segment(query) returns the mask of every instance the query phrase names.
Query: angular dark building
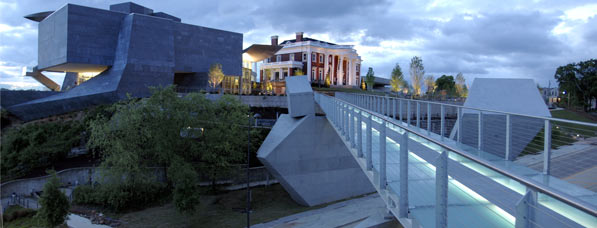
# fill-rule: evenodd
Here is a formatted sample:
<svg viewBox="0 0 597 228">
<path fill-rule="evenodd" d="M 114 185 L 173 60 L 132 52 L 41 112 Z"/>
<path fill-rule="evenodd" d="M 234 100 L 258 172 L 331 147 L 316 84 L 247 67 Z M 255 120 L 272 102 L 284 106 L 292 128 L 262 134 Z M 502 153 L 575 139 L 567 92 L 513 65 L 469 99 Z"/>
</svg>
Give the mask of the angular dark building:
<svg viewBox="0 0 597 228">
<path fill-rule="evenodd" d="M 39 22 L 38 49 L 38 66 L 26 74 L 43 83 L 49 80 L 42 73 L 43 71 L 66 72 L 61 93 L 8 107 L 8 111 L 26 121 L 83 109 L 94 105 L 112 103 L 127 97 L 127 94 L 137 97 L 149 96 L 149 87 L 175 84 L 186 89 L 204 89 L 207 85 L 207 73 L 211 64 L 220 63 L 225 75 L 241 75 L 242 63 L 242 34 L 182 23 L 179 18 L 132 3 L 128 2 L 109 6 L 110 10 L 93 8 L 71 4 L 66 5 L 54 12 L 43 12 L 26 16 L 26 18 Z M 60 90 L 55 84 L 52 90 Z"/>
</svg>

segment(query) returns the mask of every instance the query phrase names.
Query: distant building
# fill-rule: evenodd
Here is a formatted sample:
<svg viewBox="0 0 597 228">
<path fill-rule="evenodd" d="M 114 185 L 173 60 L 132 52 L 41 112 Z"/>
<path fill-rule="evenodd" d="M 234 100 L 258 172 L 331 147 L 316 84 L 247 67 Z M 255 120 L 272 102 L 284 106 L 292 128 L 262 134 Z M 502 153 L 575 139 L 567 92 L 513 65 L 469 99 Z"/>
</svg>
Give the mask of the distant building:
<svg viewBox="0 0 597 228">
<path fill-rule="evenodd" d="M 149 87 L 175 84 L 179 89 L 194 90 L 207 89 L 207 73 L 211 64 L 220 63 L 224 74 L 238 76 L 242 75 L 242 34 L 182 23 L 180 18 L 161 12 L 155 12 L 151 9 L 128 2 L 111 5 L 109 10 L 93 8 L 71 4 L 67 4 L 54 12 L 43 12 L 26 16 L 26 18 L 39 22 L 38 41 L 38 65 L 27 74 L 57 92 L 62 88 L 43 75 L 43 71 L 66 72 L 61 93 L 8 107 L 9 111 L 25 121 L 84 109 L 90 106 L 115 102 L 128 96 L 141 97 L 150 95 Z"/>
<path fill-rule="evenodd" d="M 554 107 L 556 103 L 557 103 L 560 101 L 559 94 L 559 89 L 557 88 L 551 88 L 545 87 L 547 88 L 540 88 L 541 94 L 543 99 L 548 107 Z"/>
<path fill-rule="evenodd" d="M 303 37 L 303 32 L 297 32 L 295 39 L 283 41 L 282 43 L 278 43 L 278 36 L 271 36 L 271 45 L 262 45 L 256 44 L 244 50 L 243 59 L 244 66 L 253 70 L 259 76 L 259 80 L 262 84 L 269 82 L 273 84 L 274 90 L 278 89 L 277 93 L 283 91 L 284 81 L 286 77 L 297 75 L 297 71 L 302 71 L 303 75 L 307 75 L 311 83 L 319 83 L 324 84 L 326 74 L 330 77 L 331 86 L 352 87 L 356 87 L 360 86 L 360 69 L 362 60 L 352 45 L 340 45 L 314 39 L 307 37 Z"/>
</svg>

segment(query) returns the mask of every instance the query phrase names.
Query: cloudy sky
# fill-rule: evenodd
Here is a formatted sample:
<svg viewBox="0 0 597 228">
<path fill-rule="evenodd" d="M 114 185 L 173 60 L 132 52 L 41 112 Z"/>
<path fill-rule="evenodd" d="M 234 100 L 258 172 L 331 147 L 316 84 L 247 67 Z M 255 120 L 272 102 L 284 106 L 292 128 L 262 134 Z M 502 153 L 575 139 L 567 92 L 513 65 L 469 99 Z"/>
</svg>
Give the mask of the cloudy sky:
<svg viewBox="0 0 597 228">
<path fill-rule="evenodd" d="M 215 0 L 160 1 L 137 0 L 136 3 L 180 17 L 186 23 L 228 30 L 244 34 L 244 47 L 257 43 L 268 44 L 271 35 L 280 35 L 280 40 L 293 39 L 295 32 L 302 31 L 306 36 L 331 42 L 354 45 L 363 60 L 363 72 L 372 66 L 377 76 L 388 77 L 395 63 L 399 63 L 408 79 L 408 63 L 413 56 L 422 57 L 427 75 L 438 76 L 463 72 L 469 85 L 475 77 L 502 77 L 531 78 L 543 86 L 547 86 L 549 81 L 554 85 L 553 75 L 558 66 L 597 57 L 597 2 L 584 0 L 484 1 L 471 0 L 467 1 L 441 0 L 429 1 L 323 0 L 237 0 L 233 1 Z M 70 3 L 108 9 L 110 4 L 123 1 L 89 0 L 76 1 L 54 0 L 0 0 L 0 88 L 42 88 L 37 82 L 30 78 L 21 76 L 22 66 L 35 66 L 37 59 L 37 23 L 24 19 L 24 15 L 42 11 L 56 10 L 65 4 Z M 52 79 L 61 84 L 63 75 L 51 75 Z"/>
</svg>

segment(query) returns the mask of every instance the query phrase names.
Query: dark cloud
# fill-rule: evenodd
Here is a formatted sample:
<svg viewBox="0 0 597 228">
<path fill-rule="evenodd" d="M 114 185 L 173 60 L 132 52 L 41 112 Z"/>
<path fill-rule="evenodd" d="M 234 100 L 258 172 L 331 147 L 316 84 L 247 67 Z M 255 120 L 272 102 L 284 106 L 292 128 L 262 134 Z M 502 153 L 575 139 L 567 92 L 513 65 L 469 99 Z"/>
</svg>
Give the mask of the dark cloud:
<svg viewBox="0 0 597 228">
<path fill-rule="evenodd" d="M 553 72 L 558 66 L 595 57 L 597 50 L 597 16 L 581 20 L 564 21 L 565 11 L 595 2 L 588 0 L 562 1 L 548 0 L 538 2 L 510 0 L 492 1 L 437 1 L 341 0 L 321 1 L 317 0 L 289 1 L 263 0 L 228 1 L 166 1 L 136 0 L 135 3 L 180 17 L 186 23 L 243 33 L 245 47 L 254 43 L 269 43 L 270 35 L 279 35 L 281 40 L 294 38 L 294 32 L 301 31 L 307 36 L 327 36 L 330 42 L 356 45 L 363 59 L 363 74 L 369 66 L 374 67 L 376 74 L 387 77 L 396 63 L 400 64 L 407 79 L 410 59 L 413 55 L 422 56 L 427 73 L 434 75 L 463 73 L 470 82 L 474 76 L 493 77 L 522 77 L 533 78 L 545 85 L 548 80 L 553 80 Z M 77 1 L 57 0 L 52 1 L 36 0 L 11 0 L 0 2 L 0 69 L 2 81 L 9 77 L 4 70 L 35 64 L 37 57 L 37 23 L 24 19 L 24 15 L 38 12 L 58 9 L 68 2 L 97 8 L 108 9 L 110 4 L 124 2 L 120 0 L 81 0 Z M 570 32 L 563 34 L 553 34 L 553 29 L 562 23 L 569 27 Z"/>
</svg>

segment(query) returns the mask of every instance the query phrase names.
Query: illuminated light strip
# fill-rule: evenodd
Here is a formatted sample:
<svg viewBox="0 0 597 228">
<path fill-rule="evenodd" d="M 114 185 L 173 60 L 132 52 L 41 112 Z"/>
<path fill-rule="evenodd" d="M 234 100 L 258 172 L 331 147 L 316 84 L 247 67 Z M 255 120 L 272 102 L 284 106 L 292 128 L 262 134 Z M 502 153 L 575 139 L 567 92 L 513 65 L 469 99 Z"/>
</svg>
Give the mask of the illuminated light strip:
<svg viewBox="0 0 597 228">
<path fill-rule="evenodd" d="M 515 217 L 510 214 L 501 208 L 492 203 L 488 200 L 482 196 L 455 179 L 448 175 L 448 181 L 464 192 L 476 200 L 482 203 L 490 204 L 489 210 L 493 211 L 495 213 L 499 216 L 507 220 L 509 223 L 514 224 L 515 222 Z M 410 154 L 416 159 L 423 163 L 426 166 L 435 172 L 437 168 L 431 164 L 411 151 L 409 150 Z M 395 144 L 400 145 L 390 138 L 387 138 L 387 140 Z"/>
</svg>

